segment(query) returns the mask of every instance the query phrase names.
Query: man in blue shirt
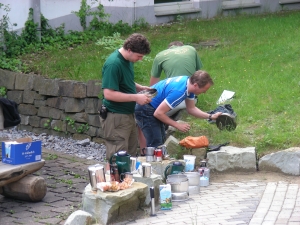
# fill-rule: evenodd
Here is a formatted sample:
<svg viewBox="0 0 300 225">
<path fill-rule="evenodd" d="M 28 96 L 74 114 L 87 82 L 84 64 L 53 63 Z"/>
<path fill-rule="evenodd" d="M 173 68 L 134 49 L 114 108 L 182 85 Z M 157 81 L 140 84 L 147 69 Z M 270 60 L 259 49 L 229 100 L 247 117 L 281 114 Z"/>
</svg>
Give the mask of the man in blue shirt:
<svg viewBox="0 0 300 225">
<path fill-rule="evenodd" d="M 189 114 L 198 118 L 215 120 L 223 113 L 219 112 L 212 115 L 202 111 L 195 106 L 195 102 L 194 100 L 195 96 L 206 92 L 213 84 L 213 82 L 210 76 L 207 72 L 198 69 L 191 77 L 187 76 L 179 76 L 166 79 L 158 82 L 151 87 L 157 89 L 157 95 L 152 99 L 151 103 L 144 105 L 136 104 L 135 111 L 136 120 L 139 127 L 142 131 L 146 139 L 146 143 L 148 147 L 157 147 L 163 144 L 165 140 L 165 129 L 164 124 L 172 126 L 182 132 L 186 132 L 190 130 L 190 125 L 187 123 L 179 123 L 173 120 L 166 115 L 167 112 L 177 106 L 182 102 L 185 101 L 186 105 L 186 109 Z"/>
</svg>

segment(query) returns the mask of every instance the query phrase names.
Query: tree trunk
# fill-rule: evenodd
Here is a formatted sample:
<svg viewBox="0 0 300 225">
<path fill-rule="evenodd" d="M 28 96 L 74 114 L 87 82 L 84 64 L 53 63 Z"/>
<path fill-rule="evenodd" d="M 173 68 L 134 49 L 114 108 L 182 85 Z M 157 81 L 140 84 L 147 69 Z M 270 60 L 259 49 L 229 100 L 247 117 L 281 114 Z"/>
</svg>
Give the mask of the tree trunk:
<svg viewBox="0 0 300 225">
<path fill-rule="evenodd" d="M 27 201 L 36 202 L 42 200 L 46 194 L 47 190 L 45 179 L 42 177 L 32 175 L 28 175 L 23 178 L 15 182 L 3 186 L 3 191 L 2 195 L 12 198 Z"/>
</svg>

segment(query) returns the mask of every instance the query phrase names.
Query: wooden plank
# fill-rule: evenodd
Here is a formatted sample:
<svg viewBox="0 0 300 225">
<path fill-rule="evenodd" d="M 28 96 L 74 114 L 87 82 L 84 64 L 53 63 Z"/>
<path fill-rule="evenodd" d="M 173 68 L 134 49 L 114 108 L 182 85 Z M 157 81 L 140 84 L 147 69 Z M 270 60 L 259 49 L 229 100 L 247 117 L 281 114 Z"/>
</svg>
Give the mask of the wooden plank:
<svg viewBox="0 0 300 225">
<path fill-rule="evenodd" d="M 45 163 L 45 160 L 40 160 L 42 161 L 36 162 L 23 164 L 17 165 L 13 165 L 7 164 L 0 162 L 0 187 L 19 180 L 27 175 L 35 172 L 36 171 L 37 171 L 43 167 Z"/>
</svg>

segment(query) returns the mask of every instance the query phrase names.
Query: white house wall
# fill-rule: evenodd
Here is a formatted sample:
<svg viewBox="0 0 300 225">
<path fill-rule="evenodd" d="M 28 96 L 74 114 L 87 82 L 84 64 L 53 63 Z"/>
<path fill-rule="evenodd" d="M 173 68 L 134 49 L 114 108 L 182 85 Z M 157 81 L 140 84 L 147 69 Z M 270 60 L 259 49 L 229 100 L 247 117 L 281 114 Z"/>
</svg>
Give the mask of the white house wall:
<svg viewBox="0 0 300 225">
<path fill-rule="evenodd" d="M 18 26 L 10 27 L 14 30 L 20 29 L 20 28 L 24 27 L 24 25 L 28 18 L 29 12 L 29 8 L 33 7 L 32 1 L 28 0 L 0 0 L 0 4 L 1 3 L 5 5 L 9 5 L 10 9 L 9 13 L 8 11 L 8 16 L 10 20 L 11 24 L 16 23 L 17 25 Z M 2 7 L 0 10 L 0 16 L 2 19 L 2 16 L 7 14 L 7 12 L 4 11 Z"/>
<path fill-rule="evenodd" d="M 40 10 L 43 15 L 49 20 L 49 24 L 54 28 L 59 26 L 64 23 L 66 31 L 71 30 L 82 30 L 79 19 L 72 11 L 79 11 L 81 3 L 81 0 L 0 0 L 1 3 L 5 5 L 10 5 L 11 10 L 8 14 L 11 23 L 17 23 L 17 27 L 14 27 L 14 30 L 23 28 L 25 23 L 28 18 L 29 8 L 35 8 L 35 10 Z M 300 1 L 294 0 L 223 0 L 190 0 L 194 11 L 193 13 L 186 13 L 181 15 L 185 18 L 201 18 L 206 19 L 221 15 L 235 15 L 238 13 L 247 13 L 256 14 L 268 12 L 273 12 L 283 10 L 300 10 Z M 102 4 L 106 13 L 110 14 L 109 22 L 116 23 L 121 20 L 125 23 L 132 25 L 136 20 L 143 19 L 150 24 L 159 24 L 169 22 L 175 20 L 177 16 L 176 14 L 172 15 L 169 14 L 156 16 L 155 8 L 159 7 L 163 4 L 154 4 L 154 0 L 98 0 L 98 3 Z M 242 3 L 248 5 L 244 8 L 242 4 L 240 8 L 224 9 L 235 2 L 239 4 Z M 0 8 L 0 16 L 7 12 L 5 12 Z M 179 5 L 180 10 L 180 2 L 176 2 L 172 6 Z M 91 5 L 92 0 L 87 0 L 87 4 Z M 293 2 L 289 4 L 285 4 L 281 2 Z M 254 4 L 253 8 L 251 5 L 252 1 Z M 97 7 L 96 3 L 93 7 Z"/>
</svg>

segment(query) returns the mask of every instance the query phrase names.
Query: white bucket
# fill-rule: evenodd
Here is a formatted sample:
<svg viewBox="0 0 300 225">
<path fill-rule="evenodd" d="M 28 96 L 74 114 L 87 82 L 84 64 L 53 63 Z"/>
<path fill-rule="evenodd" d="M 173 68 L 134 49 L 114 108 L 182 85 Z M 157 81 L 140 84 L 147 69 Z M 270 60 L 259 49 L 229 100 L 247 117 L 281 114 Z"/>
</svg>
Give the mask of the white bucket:
<svg viewBox="0 0 300 225">
<path fill-rule="evenodd" d="M 183 155 L 183 156 L 185 163 L 185 172 L 189 172 L 194 171 L 195 164 L 195 160 L 196 156 L 192 155 Z"/>
</svg>

